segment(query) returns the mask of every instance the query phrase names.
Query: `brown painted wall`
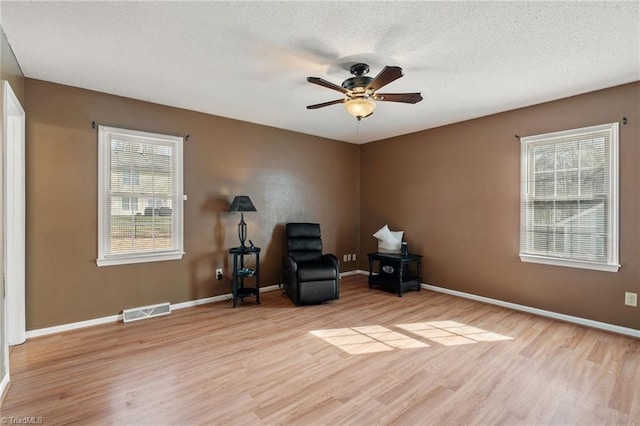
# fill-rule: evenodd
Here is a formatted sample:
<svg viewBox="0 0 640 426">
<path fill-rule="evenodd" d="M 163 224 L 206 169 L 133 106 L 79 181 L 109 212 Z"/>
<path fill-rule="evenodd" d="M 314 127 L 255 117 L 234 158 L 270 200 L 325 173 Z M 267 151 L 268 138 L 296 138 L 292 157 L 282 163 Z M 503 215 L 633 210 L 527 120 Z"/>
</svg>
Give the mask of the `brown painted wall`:
<svg viewBox="0 0 640 426">
<path fill-rule="evenodd" d="M 640 292 L 640 82 L 630 84 L 368 144 L 361 147 L 361 186 L 360 269 L 366 269 L 366 253 L 376 250 L 376 240 L 370 235 L 387 222 L 393 230 L 402 229 L 411 252 L 423 254 L 425 258 L 423 281 L 429 284 L 552 311 L 632 328 L 640 329 L 640 309 L 624 306 L 624 291 Z M 525 263 L 519 260 L 520 144 L 515 135 L 531 135 L 619 121 L 628 116 L 628 124 L 620 127 L 620 259 L 622 266 L 618 273 L 602 272 Z"/>
<path fill-rule="evenodd" d="M 167 301 L 175 303 L 229 292 L 229 281 L 215 281 L 214 268 L 223 266 L 228 276 L 227 248 L 237 245 L 237 216 L 226 213 L 227 204 L 235 194 L 250 194 L 259 211 L 246 214 L 250 238 L 263 249 L 263 286 L 277 283 L 280 278 L 280 261 L 284 246 L 284 222 L 305 220 L 322 222 L 326 250 L 338 254 L 359 252 L 359 269 L 366 269 L 366 253 L 375 250 L 374 231 L 387 222 L 392 229 L 403 229 L 411 251 L 425 255 L 424 282 L 465 292 L 633 328 L 640 329 L 639 310 L 622 305 L 624 291 L 640 292 L 640 133 L 640 82 L 368 144 L 357 146 L 238 121 L 29 79 L 26 83 L 27 138 L 27 326 L 29 330 L 120 313 L 123 308 Z M 621 120 L 626 115 L 630 123 L 620 128 L 620 258 L 623 265 L 618 274 L 522 263 L 519 258 L 520 145 L 514 134 L 529 135 Z M 101 124 L 169 134 L 192 135 L 185 145 L 185 192 L 190 196 L 185 205 L 185 259 L 177 261 L 98 268 L 95 263 L 97 252 L 97 149 L 97 134 L 90 126 L 92 119 Z"/>
<path fill-rule="evenodd" d="M 227 249 L 238 245 L 237 228 L 239 216 L 225 212 L 234 195 L 249 194 L 259 212 L 245 214 L 249 238 L 262 248 L 262 286 L 280 282 L 282 255 L 284 251 L 284 223 L 291 221 L 316 221 L 321 223 L 325 251 L 340 254 L 357 252 L 358 190 L 358 146 L 277 129 L 31 79 L 26 79 L 27 138 L 27 329 L 31 330 L 116 314 L 125 308 L 168 301 L 176 303 L 230 292 L 230 280 L 215 281 L 215 267 L 225 267 L 225 276 L 229 275 Z M 185 255 L 182 260 L 97 268 L 97 131 L 91 128 L 92 119 L 99 124 L 174 135 L 191 135 L 184 145 L 184 186 L 188 199 L 185 204 Z"/>
</svg>

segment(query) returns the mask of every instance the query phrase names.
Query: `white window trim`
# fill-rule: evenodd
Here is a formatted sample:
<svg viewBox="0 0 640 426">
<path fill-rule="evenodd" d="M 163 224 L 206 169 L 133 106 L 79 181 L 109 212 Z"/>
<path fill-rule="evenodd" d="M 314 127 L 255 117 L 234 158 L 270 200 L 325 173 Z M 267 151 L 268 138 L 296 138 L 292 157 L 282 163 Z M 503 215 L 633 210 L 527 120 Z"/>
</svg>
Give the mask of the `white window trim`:
<svg viewBox="0 0 640 426">
<path fill-rule="evenodd" d="M 609 187 L 609 220 L 608 259 L 606 263 L 585 261 L 538 255 L 521 251 L 519 255 L 522 262 L 526 262 L 568 267 L 611 272 L 616 272 L 620 269 L 619 258 L 619 122 L 605 124 L 520 138 L 521 140 L 521 241 L 525 232 L 524 225 L 525 221 L 523 217 L 526 213 L 524 207 L 528 187 L 526 183 L 529 177 L 529 169 L 528 150 L 531 143 L 542 141 L 550 141 L 572 135 L 578 135 L 583 133 L 610 131 L 609 156 L 610 172 Z"/>
<path fill-rule="evenodd" d="M 521 261 L 531 263 L 536 263 L 550 265 L 594 270 L 610 272 L 616 272 L 620 269 L 620 264 L 607 264 L 584 261 L 580 261 L 571 259 L 564 259 L 525 254 L 520 253 L 520 257 Z"/>
<path fill-rule="evenodd" d="M 98 257 L 95 263 L 99 266 L 107 266 L 183 259 L 184 251 L 183 233 L 184 203 L 185 197 L 183 189 L 183 138 L 174 136 L 103 126 L 99 126 L 98 133 L 98 148 L 99 152 L 98 165 Z M 136 138 L 159 141 L 171 144 L 175 147 L 175 154 L 173 158 L 176 175 L 173 184 L 173 193 L 175 197 L 175 207 L 172 213 L 174 221 L 172 230 L 176 244 L 176 248 L 168 250 L 160 250 L 144 253 L 106 254 L 105 249 L 110 242 L 111 229 L 110 224 L 104 221 L 105 173 L 111 160 L 104 147 L 106 133 L 113 133 Z"/>
</svg>

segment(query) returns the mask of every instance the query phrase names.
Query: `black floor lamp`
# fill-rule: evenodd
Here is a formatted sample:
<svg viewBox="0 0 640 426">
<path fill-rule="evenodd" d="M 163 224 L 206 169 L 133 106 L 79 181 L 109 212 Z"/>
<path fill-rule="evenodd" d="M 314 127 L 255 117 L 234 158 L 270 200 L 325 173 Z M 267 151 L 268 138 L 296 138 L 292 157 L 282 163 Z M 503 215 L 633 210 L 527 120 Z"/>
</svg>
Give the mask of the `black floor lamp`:
<svg viewBox="0 0 640 426">
<path fill-rule="evenodd" d="M 241 220 L 238 226 L 238 234 L 241 245 L 240 248 L 245 248 L 245 243 L 247 235 L 247 227 L 245 221 L 244 223 L 243 214 L 245 212 L 252 212 L 257 211 L 255 207 L 249 197 L 244 195 L 240 196 L 236 196 L 231 204 L 228 211 L 231 212 L 241 212 Z"/>
</svg>

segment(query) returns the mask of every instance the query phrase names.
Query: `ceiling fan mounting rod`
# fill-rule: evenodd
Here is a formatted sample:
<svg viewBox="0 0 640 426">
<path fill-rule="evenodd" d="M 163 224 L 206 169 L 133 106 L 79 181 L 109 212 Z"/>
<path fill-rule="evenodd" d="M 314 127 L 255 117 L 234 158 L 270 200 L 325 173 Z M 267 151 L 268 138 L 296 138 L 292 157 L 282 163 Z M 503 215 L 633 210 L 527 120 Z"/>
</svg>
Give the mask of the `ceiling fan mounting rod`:
<svg viewBox="0 0 640 426">
<path fill-rule="evenodd" d="M 360 77 L 366 74 L 370 71 L 370 69 L 368 65 L 364 63 L 356 63 L 350 67 L 350 73 L 356 77 Z"/>
<path fill-rule="evenodd" d="M 350 67 L 350 73 L 355 77 L 348 78 L 342 83 L 342 87 L 348 90 L 358 92 L 364 92 L 374 78 L 366 76 L 364 75 L 369 72 L 369 65 L 362 63 L 357 63 Z"/>
</svg>

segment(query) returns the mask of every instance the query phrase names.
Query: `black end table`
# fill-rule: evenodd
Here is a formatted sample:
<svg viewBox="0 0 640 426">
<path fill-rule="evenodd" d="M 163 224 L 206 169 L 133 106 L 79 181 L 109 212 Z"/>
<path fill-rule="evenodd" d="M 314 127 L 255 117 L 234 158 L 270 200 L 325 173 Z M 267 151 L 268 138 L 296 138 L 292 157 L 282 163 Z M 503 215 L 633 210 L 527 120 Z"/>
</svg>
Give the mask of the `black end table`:
<svg viewBox="0 0 640 426">
<path fill-rule="evenodd" d="M 233 308 L 236 307 L 238 298 L 244 301 L 244 297 L 255 296 L 257 304 L 260 304 L 260 293 L 259 295 L 260 281 L 259 277 L 260 269 L 260 262 L 259 260 L 260 248 L 256 247 L 239 247 L 229 249 L 229 253 L 233 256 L 232 294 L 233 296 Z M 255 256 L 255 268 L 245 268 L 245 256 L 251 256 Z M 255 282 L 255 287 L 245 287 L 244 279 L 248 277 L 253 277 Z"/>
<path fill-rule="evenodd" d="M 417 292 L 421 290 L 422 260 L 423 255 L 409 254 L 405 256 L 398 254 L 385 254 L 376 252 L 368 254 L 369 266 L 369 278 L 368 283 L 370 288 L 377 285 L 390 288 L 397 292 L 398 297 L 402 297 L 404 290 L 416 288 Z M 415 275 L 412 275 L 408 265 L 412 263 L 416 263 L 416 269 Z M 378 261 L 378 275 L 373 275 L 373 265 L 374 261 Z"/>
</svg>

